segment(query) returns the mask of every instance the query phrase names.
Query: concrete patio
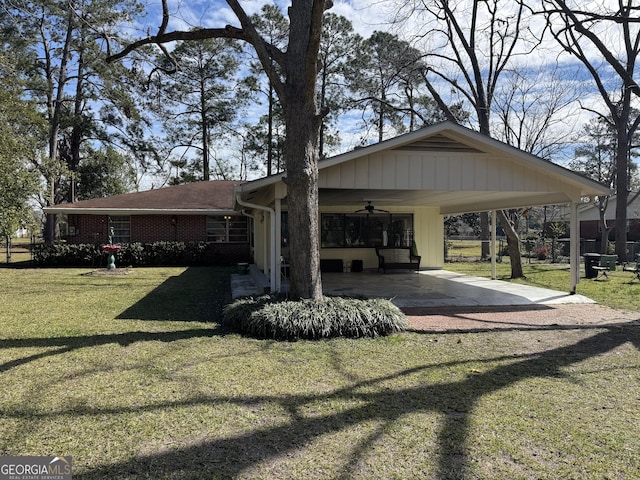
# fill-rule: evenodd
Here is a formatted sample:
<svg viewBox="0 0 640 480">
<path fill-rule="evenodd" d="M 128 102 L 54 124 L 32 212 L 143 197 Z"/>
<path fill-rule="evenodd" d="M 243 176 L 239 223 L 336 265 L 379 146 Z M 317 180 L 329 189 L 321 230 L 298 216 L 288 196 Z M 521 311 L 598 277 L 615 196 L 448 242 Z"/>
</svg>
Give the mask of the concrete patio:
<svg viewBox="0 0 640 480">
<path fill-rule="evenodd" d="M 509 282 L 465 275 L 443 270 L 426 270 L 418 272 L 396 272 L 384 274 L 373 271 L 367 271 L 356 273 L 322 273 L 323 292 L 328 295 L 362 296 L 370 298 L 387 298 L 399 307 L 448 307 L 493 306 L 555 305 L 564 304 L 594 304 L 594 301 L 586 297 L 543 288 L 521 285 Z M 233 274 L 232 279 L 232 293 L 234 298 L 247 295 L 257 295 L 260 291 L 251 276 Z"/>
</svg>

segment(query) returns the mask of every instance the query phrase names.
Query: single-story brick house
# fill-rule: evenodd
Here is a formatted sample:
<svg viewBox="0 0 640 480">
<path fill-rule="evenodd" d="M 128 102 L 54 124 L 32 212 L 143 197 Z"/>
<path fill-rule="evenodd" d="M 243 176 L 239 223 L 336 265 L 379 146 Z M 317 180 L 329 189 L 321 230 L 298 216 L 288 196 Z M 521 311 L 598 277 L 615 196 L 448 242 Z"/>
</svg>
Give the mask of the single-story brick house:
<svg viewBox="0 0 640 480">
<path fill-rule="evenodd" d="M 110 239 L 115 243 L 148 243 L 160 241 L 199 242 L 212 242 L 218 244 L 219 248 L 240 261 L 248 261 L 250 257 L 250 219 L 235 208 L 234 189 L 243 182 L 225 181 L 211 181 L 185 184 L 58 205 L 46 208 L 44 212 L 62 215 L 61 237 L 69 243 L 85 243 L 106 244 Z"/>
<path fill-rule="evenodd" d="M 600 220 L 600 215 L 598 207 L 591 203 L 580 208 L 580 232 L 581 238 L 595 240 L 600 240 L 602 232 L 602 224 Z M 640 241 L 640 192 L 636 191 L 632 191 L 629 195 L 629 202 L 627 206 L 627 240 L 631 242 L 636 242 Z M 617 199 L 617 195 L 613 195 L 609 198 L 605 212 L 605 218 L 608 226 L 614 227 L 615 223 Z M 609 233 L 609 239 L 615 239 L 615 227 Z"/>
</svg>

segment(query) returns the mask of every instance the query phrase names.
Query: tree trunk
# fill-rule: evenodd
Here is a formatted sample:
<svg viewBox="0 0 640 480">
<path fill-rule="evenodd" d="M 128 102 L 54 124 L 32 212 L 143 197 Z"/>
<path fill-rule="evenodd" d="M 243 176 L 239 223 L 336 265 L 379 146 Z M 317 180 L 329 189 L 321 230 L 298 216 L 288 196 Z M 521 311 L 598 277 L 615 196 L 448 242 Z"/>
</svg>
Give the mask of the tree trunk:
<svg viewBox="0 0 640 480">
<path fill-rule="evenodd" d="M 601 229 L 601 237 L 600 254 L 607 254 L 608 249 L 608 245 L 609 239 L 608 241 L 609 234 L 612 228 L 608 223 L 605 216 L 606 210 L 606 204 L 604 204 L 604 209 L 602 204 L 599 209 L 599 213 Z"/>
<path fill-rule="evenodd" d="M 298 0 L 289 8 L 290 24 L 290 39 L 287 52 L 286 75 L 282 101 L 284 109 L 286 132 L 285 156 L 288 212 L 288 222 L 290 233 L 290 293 L 293 298 L 323 299 L 319 257 L 318 188 L 319 137 L 321 118 L 318 111 L 316 89 L 318 52 L 322 27 L 322 17 L 325 5 L 323 1 L 313 0 Z"/>
<path fill-rule="evenodd" d="M 11 237 L 10 235 L 6 235 L 6 263 L 9 264 L 11 263 L 11 250 L 12 246 L 11 241 Z"/>
<path fill-rule="evenodd" d="M 523 278 L 525 277 L 523 272 L 520 251 L 519 249 L 520 241 L 516 231 L 503 210 L 497 210 L 497 216 L 505 232 L 507 239 L 507 247 L 509 255 L 511 267 L 511 278 Z"/>
<path fill-rule="evenodd" d="M 489 227 L 489 219 L 488 212 L 480 212 L 480 227 L 481 249 L 481 259 L 483 260 L 487 259 L 490 255 L 490 247 L 489 240 L 490 236 Z"/>
<path fill-rule="evenodd" d="M 67 65 L 69 60 L 73 30 L 73 18 L 74 12 L 70 11 L 68 18 L 66 35 L 58 75 L 57 93 L 50 112 L 49 124 L 49 161 L 52 165 L 58 158 L 58 141 L 64 96 L 64 89 L 67 83 Z M 45 243 L 49 244 L 53 244 L 55 240 L 56 226 L 56 214 L 47 214 L 45 223 L 44 236 Z M 51 191 L 50 206 L 55 205 L 55 188 L 56 182 L 54 178 L 49 179 Z"/>
<path fill-rule="evenodd" d="M 207 116 L 206 93 L 206 89 L 202 81 L 200 87 L 200 117 L 202 136 L 202 159 L 203 163 L 202 168 L 204 182 L 210 180 L 210 168 L 209 133 Z"/>
<path fill-rule="evenodd" d="M 297 139 L 293 141 L 287 141 L 285 155 L 287 168 L 286 181 L 288 189 L 288 223 L 290 231 L 290 293 L 293 298 L 308 298 L 317 300 L 322 298 L 322 291 L 319 256 L 318 191 L 318 154 L 317 143 L 319 136 L 319 126 L 316 117 L 304 116 L 303 110 L 293 109 L 300 111 L 301 115 L 288 114 L 286 123 L 287 131 L 287 139 Z"/>
<path fill-rule="evenodd" d="M 627 235 L 627 205 L 629 193 L 627 173 L 628 163 L 628 140 L 627 129 L 618 127 L 618 138 L 616 152 L 616 207 L 615 230 L 615 253 L 618 257 L 618 261 L 622 263 L 627 261 L 626 249 Z"/>
<path fill-rule="evenodd" d="M 274 92 L 271 83 L 269 83 L 268 106 L 268 122 L 267 145 L 267 175 L 268 177 L 272 175 L 273 159 L 273 151 L 274 147 L 273 138 L 274 110 Z"/>
</svg>

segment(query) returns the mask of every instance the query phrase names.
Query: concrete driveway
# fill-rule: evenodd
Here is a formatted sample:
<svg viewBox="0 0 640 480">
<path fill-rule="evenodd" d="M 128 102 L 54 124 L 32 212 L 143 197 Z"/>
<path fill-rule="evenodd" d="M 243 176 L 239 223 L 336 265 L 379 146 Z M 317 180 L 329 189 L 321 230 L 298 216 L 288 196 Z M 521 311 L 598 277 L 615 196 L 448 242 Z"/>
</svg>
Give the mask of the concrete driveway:
<svg viewBox="0 0 640 480">
<path fill-rule="evenodd" d="M 444 270 L 426 270 L 418 272 L 391 272 L 384 274 L 375 272 L 347 273 L 324 273 L 322 277 L 324 293 L 331 295 L 356 295 L 368 297 L 378 297 L 390 299 L 399 307 L 499 306 L 572 304 L 596 303 L 583 295 L 574 295 L 564 292 L 460 274 Z"/>
<path fill-rule="evenodd" d="M 361 296 L 371 298 L 388 298 L 399 307 L 445 307 L 478 306 L 513 306 L 575 304 L 594 304 L 594 301 L 581 295 L 572 295 L 564 292 L 460 274 L 443 270 L 427 270 L 418 272 L 390 272 L 385 274 L 369 271 L 354 273 L 322 273 L 323 292 L 328 295 Z M 234 274 L 232 278 L 232 294 L 234 298 L 245 295 L 255 295 L 260 292 L 251 276 Z"/>
</svg>

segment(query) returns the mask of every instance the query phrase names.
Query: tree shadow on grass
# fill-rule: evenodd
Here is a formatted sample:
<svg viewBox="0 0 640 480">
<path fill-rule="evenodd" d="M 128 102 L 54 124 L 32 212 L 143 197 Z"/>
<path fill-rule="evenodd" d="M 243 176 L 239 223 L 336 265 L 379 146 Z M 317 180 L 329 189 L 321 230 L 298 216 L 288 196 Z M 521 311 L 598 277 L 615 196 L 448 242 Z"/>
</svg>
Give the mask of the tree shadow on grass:
<svg viewBox="0 0 640 480">
<path fill-rule="evenodd" d="M 170 277 L 148 294 L 115 318 L 120 319 L 174 321 L 203 322 L 219 321 L 221 317 L 223 306 L 231 300 L 229 274 L 228 270 L 205 267 L 189 267 L 180 275 Z"/>
<path fill-rule="evenodd" d="M 0 339 L 0 349 L 23 348 L 46 348 L 59 347 L 54 349 L 16 359 L 0 364 L 0 373 L 30 362 L 40 359 L 59 355 L 79 349 L 110 344 L 117 344 L 124 347 L 137 342 L 150 341 L 172 342 L 180 340 L 202 337 L 208 337 L 227 334 L 228 331 L 216 325 L 211 328 L 189 329 L 176 331 L 158 332 L 151 332 L 139 331 L 116 334 L 106 334 L 60 337 L 12 339 Z"/>
<path fill-rule="evenodd" d="M 191 479 L 200 478 L 235 478 L 263 463 L 287 455 L 293 455 L 300 449 L 308 446 L 324 435 L 331 435 L 360 424 L 377 422 L 380 426 L 352 447 L 350 456 L 340 471 L 331 478 L 349 479 L 353 477 L 360 461 L 382 437 L 387 427 L 408 414 L 433 412 L 441 414 L 444 419 L 438 434 L 437 471 L 434 478 L 469 478 L 473 475 L 467 454 L 469 447 L 470 416 L 478 402 L 484 397 L 518 382 L 531 378 L 554 378 L 562 375 L 562 369 L 596 356 L 604 354 L 628 342 L 640 350 L 640 332 L 635 322 L 613 326 L 583 328 L 596 333 L 575 343 L 546 351 L 509 358 L 510 362 L 481 373 L 471 375 L 461 380 L 399 389 L 389 389 L 382 386 L 385 382 L 443 366 L 432 364 L 405 370 L 392 375 L 356 383 L 351 386 L 322 395 L 308 395 L 208 398 L 192 399 L 206 404 L 233 403 L 245 405 L 266 402 L 278 403 L 292 416 L 289 422 L 194 445 L 161 452 L 103 466 L 73 475 L 78 479 L 117 478 Z M 358 400 L 356 406 L 317 417 L 308 417 L 303 413 L 310 404 L 326 400 Z M 171 403 L 147 407 L 157 409 L 172 407 Z M 498 359 L 483 360 L 492 363 Z"/>
<path fill-rule="evenodd" d="M 216 322 L 221 318 L 223 305 L 230 300 L 229 271 L 224 269 L 190 267 L 178 276 L 172 276 L 140 300 L 116 317 L 117 319 L 140 320 L 205 322 Z M 160 332 L 133 331 L 116 334 L 106 334 L 18 339 L 0 339 L 0 349 L 19 348 L 53 348 L 46 351 L 16 359 L 0 364 L 0 373 L 36 360 L 59 355 L 82 348 L 98 346 L 112 343 L 126 346 L 136 342 L 147 341 L 173 342 L 184 339 L 229 334 L 228 330 L 215 323 L 211 328 L 200 328 Z"/>
</svg>

